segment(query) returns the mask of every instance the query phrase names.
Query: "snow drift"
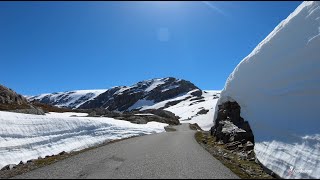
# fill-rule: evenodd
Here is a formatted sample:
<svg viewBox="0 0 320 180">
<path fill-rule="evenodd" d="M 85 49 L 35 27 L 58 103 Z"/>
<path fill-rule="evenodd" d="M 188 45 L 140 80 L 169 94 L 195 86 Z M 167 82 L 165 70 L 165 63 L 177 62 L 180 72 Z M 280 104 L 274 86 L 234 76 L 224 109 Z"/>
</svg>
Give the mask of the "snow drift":
<svg viewBox="0 0 320 180">
<path fill-rule="evenodd" d="M 241 116 L 249 122 L 255 137 L 255 152 L 257 157 L 260 162 L 280 176 L 284 178 L 320 178 L 320 123 L 318 116 L 320 96 L 320 2 L 303 2 L 300 6 L 276 27 L 248 56 L 244 58 L 229 76 L 216 106 L 228 101 L 236 101 L 241 107 Z M 217 116 L 217 110 L 214 117 L 214 120 Z"/>
<path fill-rule="evenodd" d="M 70 152 L 70 151 L 79 150 L 101 143 L 108 140 L 120 139 L 137 135 L 141 135 L 164 132 L 164 128 L 167 124 L 152 122 L 145 124 L 133 124 L 127 121 L 117 120 L 109 118 L 80 117 L 87 115 L 84 113 L 50 113 L 46 115 L 31 115 L 0 111 L 0 169 L 8 164 L 17 164 L 21 161 L 25 162 L 31 159 L 36 159 L 40 156 L 42 157 L 49 155 L 57 154 L 63 151 Z M 79 116 L 77 117 L 69 117 L 71 116 Z"/>
</svg>

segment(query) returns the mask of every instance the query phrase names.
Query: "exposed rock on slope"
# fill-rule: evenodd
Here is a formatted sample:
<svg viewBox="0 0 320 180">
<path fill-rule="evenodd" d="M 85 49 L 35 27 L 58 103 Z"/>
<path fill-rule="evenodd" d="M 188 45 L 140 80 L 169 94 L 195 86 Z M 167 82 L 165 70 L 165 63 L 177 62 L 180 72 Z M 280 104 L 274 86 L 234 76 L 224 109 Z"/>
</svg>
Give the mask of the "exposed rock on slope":
<svg viewBox="0 0 320 180">
<path fill-rule="evenodd" d="M 2 85 L 0 85 L 0 103 L 3 104 L 15 104 L 20 105 L 27 104 L 27 100 L 23 96 L 18 94 L 11 89 L 6 87 Z"/>
<path fill-rule="evenodd" d="M 22 96 L 23 95 L 18 94 L 14 91 L 11 89 L 4 86 L 0 85 L 0 110 L 7 111 L 15 112 L 19 113 L 32 114 L 43 115 L 44 113 L 42 109 L 31 105 L 27 100 L 27 99 Z"/>
<path fill-rule="evenodd" d="M 211 129 L 211 135 L 215 136 L 216 137 L 216 141 L 221 141 L 225 144 L 229 143 L 229 145 L 233 145 L 237 148 L 240 144 L 244 147 L 246 147 L 248 143 L 253 145 L 247 150 L 251 150 L 253 148 L 254 138 L 253 133 L 248 122 L 243 119 L 240 115 L 240 111 L 241 109 L 237 102 L 230 102 L 228 101 L 218 106 L 218 115 L 215 122 L 214 126 Z"/>
<path fill-rule="evenodd" d="M 0 110 L 13 110 L 20 109 L 29 108 L 28 101 L 23 96 L 18 94 L 11 89 L 6 87 L 2 85 L 0 85 Z"/>
</svg>

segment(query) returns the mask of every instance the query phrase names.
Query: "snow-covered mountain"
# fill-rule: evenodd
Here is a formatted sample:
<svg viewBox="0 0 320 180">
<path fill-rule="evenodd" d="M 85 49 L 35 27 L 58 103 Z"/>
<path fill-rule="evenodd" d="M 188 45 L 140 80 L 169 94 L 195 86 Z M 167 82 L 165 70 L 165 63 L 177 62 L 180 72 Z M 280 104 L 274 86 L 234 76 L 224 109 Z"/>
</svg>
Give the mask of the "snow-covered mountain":
<svg viewBox="0 0 320 180">
<path fill-rule="evenodd" d="M 29 101 L 37 100 L 43 103 L 54 105 L 59 107 L 76 108 L 82 109 L 99 108 L 104 108 L 113 111 L 128 111 L 141 108 L 144 106 L 152 105 L 158 102 L 179 96 L 184 94 L 192 90 L 197 89 L 200 91 L 195 95 L 201 95 L 201 91 L 195 85 L 188 81 L 183 80 L 170 77 L 168 78 L 159 78 L 148 80 L 142 81 L 130 86 L 116 86 L 112 88 L 108 89 L 96 90 L 82 90 L 63 92 L 48 94 L 43 94 L 35 96 L 31 96 L 27 97 Z"/>
<path fill-rule="evenodd" d="M 198 90 L 192 94 L 195 96 L 201 96 L 202 92 L 200 89 L 190 82 L 185 80 L 170 77 L 168 78 L 158 78 L 149 80 L 141 81 L 133 85 L 129 86 L 120 86 L 114 87 L 101 94 L 94 99 L 85 103 L 78 107 L 83 109 L 94 108 L 103 108 L 107 109 L 111 111 L 126 111 L 137 110 L 142 108 L 146 106 L 150 106 L 162 101 L 174 98 L 185 94 L 193 90 Z"/>
<path fill-rule="evenodd" d="M 38 95 L 36 96 L 24 96 L 30 101 L 37 100 L 41 102 L 42 103 L 53 105 L 60 107 L 77 108 L 86 102 L 91 100 L 95 98 L 106 91 L 108 90 L 106 89 L 103 89 L 99 90 L 79 90 L 63 92 L 58 92 L 50 94 L 50 93 Z"/>
<path fill-rule="evenodd" d="M 233 102 L 236 101 L 241 106 L 241 117 L 249 122 L 253 132 L 255 141 L 255 145 L 254 149 L 257 157 L 260 162 L 267 167 L 283 178 L 320 178 L 320 122 L 318 116 L 320 96 L 320 2 L 314 2 L 308 1 L 303 3 L 274 29 L 250 54 L 241 61 L 228 78 L 217 104 L 214 120 L 217 118 L 219 106 L 229 101 Z"/>
<path fill-rule="evenodd" d="M 82 90 L 47 94 L 43 94 L 36 96 L 31 96 L 27 97 L 29 101 L 37 100 L 44 103 L 61 107 L 76 108 L 80 109 L 103 108 L 112 111 L 127 111 L 153 109 L 162 109 L 170 111 L 180 117 L 180 122 L 194 123 L 198 123 L 201 128 L 208 130 L 213 125 L 212 121 L 215 105 L 219 96 L 220 91 L 202 91 L 192 83 L 185 80 L 169 77 L 167 78 L 159 78 L 142 81 L 130 86 L 117 86 L 110 89 L 98 90 Z"/>
<path fill-rule="evenodd" d="M 154 105 L 162 101 L 173 99 L 184 95 L 191 92 L 190 96 L 200 97 L 202 95 L 202 91 L 191 82 L 170 77 L 171 78 L 160 78 L 142 81 L 130 86 L 117 86 L 110 89 L 94 90 L 80 90 L 47 94 L 43 94 L 35 96 L 31 96 L 27 97 L 29 101 L 37 100 L 44 103 L 61 107 L 85 109 L 96 108 L 104 108 L 113 111 L 128 111 L 135 110 Z"/>
</svg>

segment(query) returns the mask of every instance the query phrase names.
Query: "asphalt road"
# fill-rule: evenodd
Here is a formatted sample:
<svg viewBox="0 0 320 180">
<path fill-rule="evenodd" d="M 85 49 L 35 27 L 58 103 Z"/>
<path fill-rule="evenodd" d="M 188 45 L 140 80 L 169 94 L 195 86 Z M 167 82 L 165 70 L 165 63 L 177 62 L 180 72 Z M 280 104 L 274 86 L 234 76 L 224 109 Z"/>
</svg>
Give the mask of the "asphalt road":
<svg viewBox="0 0 320 180">
<path fill-rule="evenodd" d="M 196 178 L 239 178 L 213 157 L 203 148 L 197 143 L 194 137 L 195 131 L 190 130 L 188 124 L 184 124 L 176 127 L 177 131 L 144 136 L 134 138 L 125 140 L 87 151 L 42 168 L 14 177 L 15 178 L 93 178 L 158 178 Z"/>
</svg>

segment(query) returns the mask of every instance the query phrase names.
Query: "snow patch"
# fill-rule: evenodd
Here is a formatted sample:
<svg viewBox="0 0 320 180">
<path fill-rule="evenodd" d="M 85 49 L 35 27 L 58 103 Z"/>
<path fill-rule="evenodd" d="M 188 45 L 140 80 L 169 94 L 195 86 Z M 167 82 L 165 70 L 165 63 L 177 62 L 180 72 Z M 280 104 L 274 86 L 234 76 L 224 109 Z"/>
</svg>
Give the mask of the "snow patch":
<svg viewBox="0 0 320 180">
<path fill-rule="evenodd" d="M 153 116 L 155 115 L 150 113 L 146 113 L 144 114 L 135 114 L 133 115 L 142 116 Z"/>
<path fill-rule="evenodd" d="M 151 91 L 160 85 L 166 83 L 162 80 L 164 79 L 154 79 L 151 85 L 149 85 L 149 87 L 144 91 L 149 92 Z"/>
<path fill-rule="evenodd" d="M 139 100 L 134 104 L 130 107 L 127 109 L 130 111 L 134 109 L 141 108 L 154 105 L 154 101 L 152 100 L 141 99 Z"/>
<path fill-rule="evenodd" d="M 50 112 L 45 114 L 47 115 L 45 116 L 50 117 L 62 117 L 60 118 L 67 117 L 84 117 L 88 116 L 88 113 L 83 113 L 67 112 L 60 113 L 56 112 Z"/>
</svg>

